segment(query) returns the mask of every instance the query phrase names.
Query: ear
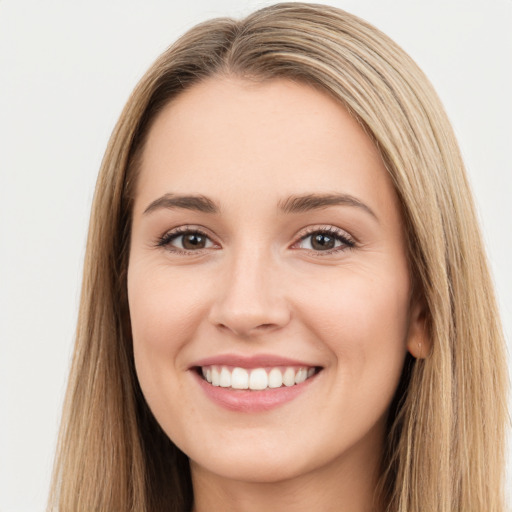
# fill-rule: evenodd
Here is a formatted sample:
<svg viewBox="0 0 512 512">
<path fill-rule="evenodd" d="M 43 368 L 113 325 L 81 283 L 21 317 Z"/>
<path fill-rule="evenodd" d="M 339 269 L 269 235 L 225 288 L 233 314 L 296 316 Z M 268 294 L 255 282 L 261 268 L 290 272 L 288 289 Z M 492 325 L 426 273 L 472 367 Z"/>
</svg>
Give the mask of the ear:
<svg viewBox="0 0 512 512">
<path fill-rule="evenodd" d="M 413 298 L 411 302 L 409 321 L 409 325 L 407 341 L 407 349 L 412 356 L 417 359 L 423 359 L 427 357 L 431 350 L 431 341 L 427 326 L 427 308 L 423 298 Z"/>
</svg>

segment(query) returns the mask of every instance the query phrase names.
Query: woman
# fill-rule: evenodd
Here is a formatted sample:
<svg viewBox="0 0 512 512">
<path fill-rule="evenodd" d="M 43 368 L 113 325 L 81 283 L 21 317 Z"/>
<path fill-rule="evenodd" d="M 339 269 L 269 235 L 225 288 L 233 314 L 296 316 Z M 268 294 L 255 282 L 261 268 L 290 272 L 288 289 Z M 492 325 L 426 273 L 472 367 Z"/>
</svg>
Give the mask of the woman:
<svg viewBox="0 0 512 512">
<path fill-rule="evenodd" d="M 258 11 L 242 21 L 214 20 L 192 29 L 158 59 L 134 91 L 113 134 L 99 176 L 91 220 L 76 347 L 60 441 L 51 504 L 63 510 L 285 510 L 289 509 L 409 511 L 502 510 L 503 447 L 506 407 L 503 344 L 495 303 L 464 169 L 453 133 L 431 86 L 409 57 L 384 35 L 361 20 L 333 8 L 303 4 L 281 4 Z"/>
</svg>

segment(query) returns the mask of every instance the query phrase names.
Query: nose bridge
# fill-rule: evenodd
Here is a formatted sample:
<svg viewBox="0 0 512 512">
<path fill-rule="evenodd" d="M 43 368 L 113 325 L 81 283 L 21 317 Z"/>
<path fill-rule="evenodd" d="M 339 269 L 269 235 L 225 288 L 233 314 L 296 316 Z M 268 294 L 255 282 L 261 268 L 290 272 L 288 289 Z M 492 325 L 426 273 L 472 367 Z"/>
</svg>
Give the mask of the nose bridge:
<svg viewBox="0 0 512 512">
<path fill-rule="evenodd" d="M 219 327 L 226 328 L 238 335 L 244 336 L 258 332 L 280 327 L 286 324 L 290 316 L 283 289 L 280 284 L 278 262 L 268 247 L 263 247 L 253 241 L 232 250 L 225 262 L 226 267 L 222 273 L 217 299 L 212 307 L 211 321 Z"/>
</svg>

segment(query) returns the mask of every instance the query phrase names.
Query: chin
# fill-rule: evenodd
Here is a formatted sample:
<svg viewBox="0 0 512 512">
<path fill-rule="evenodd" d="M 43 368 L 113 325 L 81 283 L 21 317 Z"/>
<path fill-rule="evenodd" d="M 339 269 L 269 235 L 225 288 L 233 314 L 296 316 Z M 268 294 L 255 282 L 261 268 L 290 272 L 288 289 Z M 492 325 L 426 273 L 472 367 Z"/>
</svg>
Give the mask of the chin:
<svg viewBox="0 0 512 512">
<path fill-rule="evenodd" d="M 278 457 L 274 454 L 264 454 L 256 452 L 233 458 L 219 456 L 214 458 L 207 458 L 191 461 L 191 466 L 200 471 L 205 471 L 216 475 L 221 478 L 236 481 L 241 481 L 249 483 L 266 483 L 271 484 L 293 479 L 314 469 L 305 467 L 303 463 L 297 460 L 297 457 L 288 457 L 282 455 Z"/>
</svg>

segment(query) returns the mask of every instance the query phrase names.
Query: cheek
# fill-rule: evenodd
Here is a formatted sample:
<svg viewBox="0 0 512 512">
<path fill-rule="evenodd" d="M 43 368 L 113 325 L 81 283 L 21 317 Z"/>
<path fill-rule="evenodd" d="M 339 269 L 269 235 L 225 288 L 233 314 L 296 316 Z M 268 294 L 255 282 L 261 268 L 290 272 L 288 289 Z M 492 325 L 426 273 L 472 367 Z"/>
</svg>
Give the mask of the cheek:
<svg viewBox="0 0 512 512">
<path fill-rule="evenodd" d="M 164 395 L 160 390 L 167 389 L 178 392 L 179 383 L 173 378 L 178 372 L 185 369 L 180 357 L 183 348 L 194 336 L 199 324 L 198 319 L 204 316 L 204 306 L 201 301 L 205 291 L 197 289 L 189 279 L 182 279 L 169 273 L 164 267 L 148 268 L 143 269 L 133 265 L 128 272 L 128 297 L 132 330 L 135 365 L 140 385 L 148 403 L 152 409 L 158 406 Z"/>
<path fill-rule="evenodd" d="M 176 352 L 188 337 L 192 336 L 194 327 L 198 323 L 194 320 L 202 314 L 202 300 L 205 290 L 194 286 L 194 281 L 178 275 L 169 273 L 164 267 L 141 271 L 136 266 L 128 271 L 128 296 L 133 335 L 135 345 L 144 350 L 158 352 L 162 354 Z"/>
<path fill-rule="evenodd" d="M 330 351 L 345 385 L 349 382 L 370 393 L 382 391 L 387 396 L 392 395 L 398 382 L 406 352 L 406 346 L 408 326 L 408 275 L 393 273 L 388 278 L 384 272 L 374 279 L 368 279 L 369 273 L 349 272 L 340 273 L 339 278 L 322 284 L 314 288 L 310 288 L 303 310 L 308 326 Z"/>
</svg>

